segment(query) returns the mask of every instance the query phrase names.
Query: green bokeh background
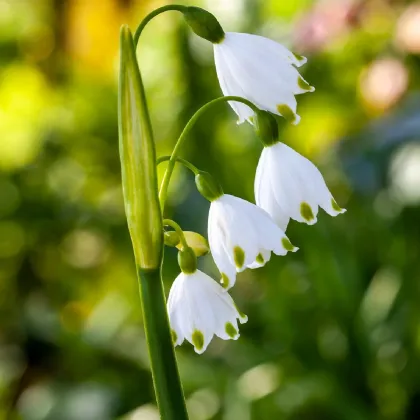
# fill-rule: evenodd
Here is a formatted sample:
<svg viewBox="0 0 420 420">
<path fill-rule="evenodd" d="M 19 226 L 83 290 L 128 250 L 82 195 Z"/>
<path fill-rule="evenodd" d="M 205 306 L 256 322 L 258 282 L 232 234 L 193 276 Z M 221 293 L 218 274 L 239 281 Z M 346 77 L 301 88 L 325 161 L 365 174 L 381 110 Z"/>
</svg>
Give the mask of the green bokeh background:
<svg viewBox="0 0 420 420">
<path fill-rule="evenodd" d="M 237 342 L 214 339 L 205 354 L 198 357 L 188 343 L 176 349 L 191 420 L 377 420 L 420 419 L 420 109 L 420 32 L 420 3 L 408 1 L 221 0 L 195 3 L 215 13 L 226 30 L 264 34 L 309 57 L 301 72 L 317 91 L 298 97 L 301 124 L 283 129 L 283 140 L 319 165 L 338 203 L 349 211 L 334 219 L 321 212 L 314 227 L 291 222 L 287 234 L 300 249 L 296 254 L 273 258 L 264 268 L 241 273 L 231 294 L 249 318 Z M 0 0 L 0 419 L 49 420 L 157 420 L 131 247 L 123 210 L 117 136 L 118 27 L 127 22 L 134 28 L 145 14 L 164 3 L 159 1 L 123 0 Z M 149 99 L 159 155 L 168 154 L 184 125 L 199 106 L 220 95 L 210 44 L 192 35 L 175 12 L 153 20 L 140 40 L 138 55 Z M 237 126 L 235 115 L 225 104 L 211 110 L 195 127 L 182 154 L 201 169 L 216 174 L 227 192 L 253 201 L 253 180 L 261 148 L 249 124 Z M 192 175 L 179 167 L 171 185 L 167 213 L 186 229 L 206 233 L 208 203 L 196 192 Z M 167 250 L 163 276 L 167 292 L 178 271 L 174 249 Z M 209 255 L 199 260 L 200 268 L 217 278 L 218 273 Z"/>
</svg>

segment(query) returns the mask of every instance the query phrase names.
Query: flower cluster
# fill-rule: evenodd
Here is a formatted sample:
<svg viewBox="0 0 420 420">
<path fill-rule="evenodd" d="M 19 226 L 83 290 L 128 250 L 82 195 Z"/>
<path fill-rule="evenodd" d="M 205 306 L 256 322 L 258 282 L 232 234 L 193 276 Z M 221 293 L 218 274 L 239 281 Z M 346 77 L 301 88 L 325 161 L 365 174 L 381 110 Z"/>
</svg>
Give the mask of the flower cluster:
<svg viewBox="0 0 420 420">
<path fill-rule="evenodd" d="M 218 27 L 218 35 L 213 39 L 216 70 L 224 96 L 240 96 L 253 103 L 261 112 L 257 113 L 244 103 L 229 102 L 241 122 L 247 121 L 254 125 L 264 145 L 255 176 L 255 204 L 225 193 L 209 174 L 196 170 L 196 184 L 199 192 L 211 202 L 208 221 L 208 238 L 210 251 L 219 270 L 221 285 L 196 268 L 192 248 L 184 238 L 185 246 L 181 248 L 179 259 L 181 270 L 171 289 L 167 305 L 175 345 L 180 345 L 185 339 L 193 344 L 196 352 L 203 353 L 214 335 L 224 339 L 235 339 L 239 338 L 238 321 L 243 324 L 248 318 L 238 310 L 227 290 L 235 285 L 237 272 L 264 266 L 270 259 L 272 253 L 283 256 L 298 250 L 285 234 L 290 219 L 310 225 L 316 223 L 319 206 L 332 216 L 345 212 L 336 202 L 329 191 L 321 174 L 314 164 L 279 140 L 277 128 L 269 129 L 280 115 L 294 125 L 301 120 L 296 111 L 296 95 L 315 90 L 300 75 L 297 68 L 306 62 L 306 58 L 293 53 L 280 44 L 259 36 L 236 33 L 222 33 Z"/>
</svg>

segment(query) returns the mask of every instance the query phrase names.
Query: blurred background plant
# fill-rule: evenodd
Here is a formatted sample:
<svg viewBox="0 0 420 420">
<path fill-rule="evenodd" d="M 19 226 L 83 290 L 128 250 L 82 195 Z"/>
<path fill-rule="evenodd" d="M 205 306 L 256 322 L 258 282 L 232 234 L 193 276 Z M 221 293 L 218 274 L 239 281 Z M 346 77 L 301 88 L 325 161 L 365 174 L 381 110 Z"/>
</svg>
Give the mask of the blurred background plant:
<svg viewBox="0 0 420 420">
<path fill-rule="evenodd" d="M 274 258 L 263 269 L 242 272 L 232 293 L 240 308 L 250 317 L 237 342 L 213 341 L 204 356 L 197 356 L 188 344 L 177 350 L 191 420 L 316 419 L 329 420 L 420 419 L 420 76 L 420 1 L 294 0 L 196 0 L 194 4 L 211 10 L 228 31 L 253 32 L 279 41 L 310 58 L 302 73 L 317 91 L 299 98 L 300 125 L 283 130 L 283 140 L 318 164 L 339 204 L 349 209 L 345 215 L 334 219 L 322 215 L 314 228 L 292 223 L 287 233 L 301 251 L 283 258 Z M 119 28 L 123 22 L 135 27 L 144 15 L 164 2 L 141 0 L 0 0 L 0 419 L 49 420 L 157 420 L 141 316 L 133 257 L 123 209 L 118 151 L 116 98 Z M 153 21 L 140 40 L 139 61 L 147 89 L 159 154 L 168 154 L 184 124 L 197 108 L 221 94 L 216 79 L 211 45 L 191 34 L 178 15 L 168 13 Z M 225 105 L 208 113 L 194 129 L 183 155 L 202 169 L 216 174 L 227 192 L 253 200 L 253 178 L 261 147 L 248 124 L 237 126 L 232 111 Z M 196 192 L 192 175 L 178 168 L 171 190 L 167 215 L 177 219 L 185 229 L 206 233 L 208 203 Z M 178 272 L 175 250 L 167 250 L 164 274 L 167 289 Z M 217 271 L 209 256 L 199 261 L 203 270 L 217 278 Z"/>
</svg>

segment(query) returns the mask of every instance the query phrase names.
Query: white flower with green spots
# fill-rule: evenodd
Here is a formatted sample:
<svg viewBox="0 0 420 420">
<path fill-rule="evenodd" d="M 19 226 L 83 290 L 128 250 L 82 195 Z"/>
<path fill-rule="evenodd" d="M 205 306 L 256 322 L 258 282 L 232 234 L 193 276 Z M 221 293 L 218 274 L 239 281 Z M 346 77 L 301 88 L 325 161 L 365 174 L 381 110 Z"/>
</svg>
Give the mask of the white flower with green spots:
<svg viewBox="0 0 420 420">
<path fill-rule="evenodd" d="M 234 285 L 237 273 L 249 268 L 257 268 L 263 266 L 270 258 L 272 251 L 277 255 L 286 255 L 288 251 L 296 252 L 298 248 L 293 246 L 283 231 L 276 225 L 267 212 L 252 203 L 231 195 L 224 194 L 211 202 L 208 224 L 208 234 L 210 249 L 216 264 L 221 274 L 221 281 L 226 290 Z"/>
<path fill-rule="evenodd" d="M 247 322 L 247 317 L 238 311 L 233 300 L 226 290 L 210 277 L 197 269 L 192 273 L 181 272 L 175 280 L 171 288 L 167 304 L 174 345 L 181 345 L 185 339 L 193 345 L 196 352 L 200 354 L 204 352 L 214 335 L 226 340 L 239 338 L 237 319 L 241 323 Z"/>
<path fill-rule="evenodd" d="M 296 112 L 297 105 L 295 95 L 314 91 L 313 87 L 304 80 L 296 68 L 306 63 L 306 58 L 292 53 L 281 44 L 261 36 L 242 33 L 231 33 L 227 32 L 221 42 L 213 43 L 216 69 L 222 91 L 225 96 L 239 96 L 244 97 L 252 102 L 261 109 L 280 115 L 294 124 L 298 123 L 300 119 Z M 254 112 L 244 104 L 236 102 L 228 102 L 239 117 L 238 124 L 250 119 Z"/>
<path fill-rule="evenodd" d="M 313 163 L 283 143 L 279 142 L 265 147 L 260 158 L 257 168 L 254 187 L 256 203 L 269 214 L 281 229 L 285 231 L 290 218 L 311 225 L 317 222 L 318 207 L 323 208 L 330 216 L 336 216 L 346 211 L 337 204 L 330 192 L 320 172 Z"/>
</svg>

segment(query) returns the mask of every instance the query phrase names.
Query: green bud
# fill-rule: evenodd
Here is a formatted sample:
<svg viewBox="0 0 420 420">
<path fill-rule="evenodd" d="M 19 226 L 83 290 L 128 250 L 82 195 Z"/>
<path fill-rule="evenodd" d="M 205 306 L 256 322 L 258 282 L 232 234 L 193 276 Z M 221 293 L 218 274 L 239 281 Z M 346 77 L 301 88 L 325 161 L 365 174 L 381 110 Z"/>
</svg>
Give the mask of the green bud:
<svg viewBox="0 0 420 420">
<path fill-rule="evenodd" d="M 137 62 L 132 35 L 127 25 L 121 27 L 120 38 L 120 62 L 118 110 L 119 120 L 119 147 L 121 164 L 122 180 L 125 208 L 129 231 L 133 245 L 136 262 L 141 269 L 153 269 L 158 267 L 161 263 L 163 247 L 162 220 L 158 196 L 158 189 L 156 169 L 156 158 L 154 141 L 146 101 L 145 94 Z"/>
<path fill-rule="evenodd" d="M 279 141 L 279 134 L 278 123 L 274 115 L 266 111 L 260 110 L 255 116 L 254 123 L 254 127 L 257 134 L 260 139 L 265 146 L 269 146 L 274 144 Z"/>
<path fill-rule="evenodd" d="M 203 236 L 198 233 L 190 231 L 184 231 L 184 236 L 188 245 L 194 252 L 197 257 L 205 255 L 210 251 L 208 242 Z M 181 250 L 183 245 L 180 243 L 175 246 Z"/>
<path fill-rule="evenodd" d="M 210 174 L 206 172 L 200 171 L 195 177 L 195 181 L 197 188 L 201 195 L 211 202 L 223 195 L 223 191 L 220 185 L 214 179 Z"/>
<path fill-rule="evenodd" d="M 180 238 L 177 232 L 175 231 L 166 231 L 168 232 L 164 232 L 164 241 L 165 245 L 172 247 L 177 247 L 180 243 Z"/>
<path fill-rule="evenodd" d="M 178 261 L 180 268 L 183 273 L 190 274 L 194 273 L 197 269 L 197 258 L 194 252 L 191 248 L 188 247 L 178 252 Z"/>
<path fill-rule="evenodd" d="M 216 17 L 209 12 L 201 8 L 197 7 L 188 7 L 183 12 L 186 23 L 190 26 L 194 33 L 203 38 L 213 43 L 219 43 L 223 41 L 225 35 L 224 31 L 221 26 Z"/>
</svg>

